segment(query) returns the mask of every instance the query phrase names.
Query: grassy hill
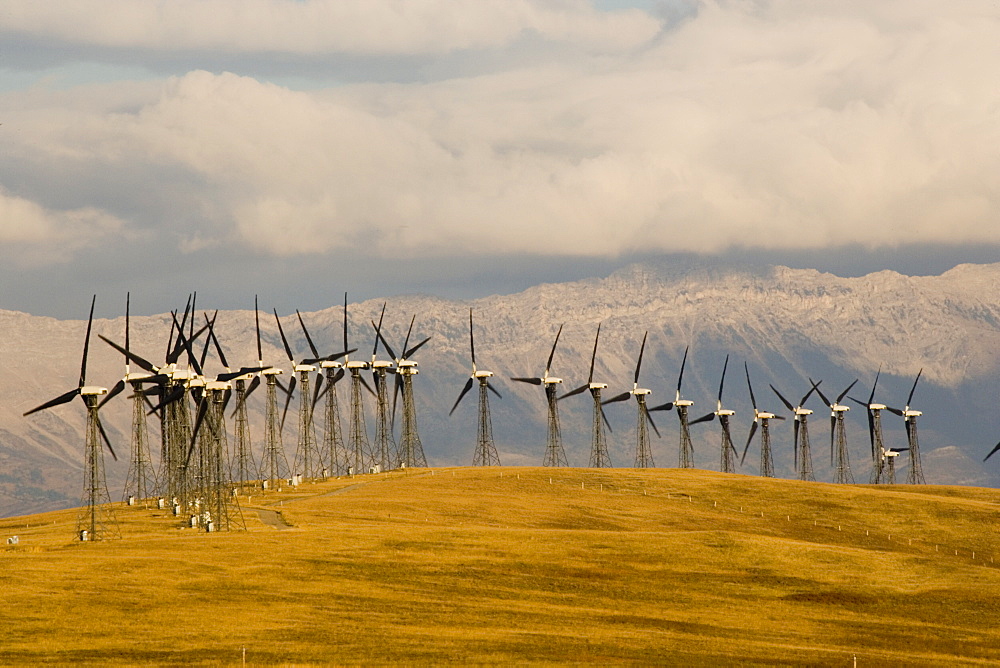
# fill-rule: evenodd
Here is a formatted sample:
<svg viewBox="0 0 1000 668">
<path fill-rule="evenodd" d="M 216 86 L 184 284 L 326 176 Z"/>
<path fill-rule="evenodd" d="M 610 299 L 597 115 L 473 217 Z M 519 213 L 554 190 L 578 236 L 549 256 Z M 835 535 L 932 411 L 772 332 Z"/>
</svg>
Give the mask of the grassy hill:
<svg viewBox="0 0 1000 668">
<path fill-rule="evenodd" d="M 241 663 L 244 647 L 248 664 L 637 662 L 679 664 L 794 664 L 869 665 L 994 664 L 1000 660 L 1000 531 L 1000 491 L 974 488 L 837 486 L 686 470 L 461 468 L 407 471 L 340 479 L 239 500 L 248 531 L 210 534 L 186 527 L 163 511 L 116 505 L 122 540 L 91 543 L 74 542 L 76 510 L 0 520 L 0 539 L 18 534 L 20 544 L 0 548 L 0 663 Z"/>
</svg>

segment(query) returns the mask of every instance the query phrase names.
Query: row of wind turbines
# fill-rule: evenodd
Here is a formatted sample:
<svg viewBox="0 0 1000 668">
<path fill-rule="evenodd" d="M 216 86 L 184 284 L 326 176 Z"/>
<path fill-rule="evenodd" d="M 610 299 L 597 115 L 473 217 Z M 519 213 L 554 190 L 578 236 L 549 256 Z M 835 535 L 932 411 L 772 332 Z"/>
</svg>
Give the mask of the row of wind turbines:
<svg viewBox="0 0 1000 668">
<path fill-rule="evenodd" d="M 196 328 L 196 295 L 190 297 L 182 315 L 171 311 L 171 327 L 163 363 L 153 363 L 132 350 L 127 296 L 124 346 L 102 335 L 101 339 L 124 356 L 125 374 L 110 390 L 85 382 L 95 299 L 91 303 L 78 387 L 26 412 L 25 416 L 81 398 L 87 409 L 84 508 L 80 531 L 92 540 L 113 533 L 110 522 L 101 515 L 110 500 L 105 481 L 102 442 L 114 459 L 118 459 L 100 419 L 100 408 L 129 387 L 133 408 L 129 463 L 124 498 L 143 500 L 158 496 L 172 504 L 176 514 L 192 513 L 208 528 L 225 529 L 240 525 L 234 492 L 255 484 L 267 489 L 306 479 L 427 465 L 417 426 L 413 379 L 419 372 L 413 356 L 431 337 L 410 346 L 415 314 L 398 355 L 382 333 L 385 304 L 378 322 L 371 321 L 375 342 L 370 360 L 355 355 L 348 341 L 347 297 L 345 293 L 342 350 L 320 353 L 299 312 L 295 313 L 310 352 L 295 357 L 276 309 L 273 313 L 290 370 L 287 385 L 280 380 L 285 370 L 264 361 L 260 330 L 260 312 L 255 301 L 257 360 L 233 370 L 215 331 L 216 316 L 203 313 L 204 323 Z M 649 390 L 638 385 L 648 334 L 640 345 L 631 389 L 605 399 L 601 393 L 610 386 L 594 378 L 601 329 L 597 326 L 587 383 L 560 395 L 562 380 L 550 372 L 563 327 L 559 327 L 541 376 L 510 379 L 544 388 L 547 411 L 547 435 L 543 466 L 568 466 L 561 436 L 558 407 L 561 400 L 589 391 L 593 402 L 590 467 L 609 467 L 607 404 L 636 400 L 636 441 L 633 464 L 637 468 L 655 467 L 648 429 L 660 435 L 651 413 L 676 410 L 680 433 L 678 467 L 695 467 L 690 426 L 717 420 L 721 428 L 720 470 L 733 473 L 745 460 L 755 436 L 759 433 L 760 475 L 774 476 L 769 422 L 786 418 L 758 407 L 747 363 L 743 366 L 755 415 L 741 456 L 733 442 L 730 421 L 736 412 L 723 406 L 728 357 L 724 361 L 715 410 L 691 421 L 688 414 L 694 402 L 681 396 L 688 351 L 684 353 L 673 401 L 648 407 Z M 915 421 L 922 413 L 909 407 L 919 379 L 919 372 L 903 410 L 875 402 L 878 373 L 867 402 L 847 397 L 867 409 L 872 461 L 871 483 L 894 483 L 897 456 L 909 452 L 908 483 L 924 483 Z M 831 410 L 831 462 L 837 483 L 852 483 L 844 419 L 849 407 L 842 403 L 857 379 L 831 401 L 811 378 L 811 386 L 795 407 L 773 385 L 769 386 L 793 416 L 795 472 L 801 480 L 814 480 L 806 402 L 815 392 Z M 474 386 L 478 385 L 478 420 L 473 465 L 501 465 L 494 441 L 488 395 L 501 396 L 491 383 L 494 373 L 477 367 L 473 313 L 469 311 L 471 373 L 448 415 L 452 415 Z M 255 463 L 246 401 L 261 384 L 266 388 L 263 456 Z M 282 442 L 283 424 L 297 388 L 299 399 L 298 439 L 294 461 L 290 466 Z M 909 447 L 884 447 L 881 414 L 886 410 L 903 418 Z M 156 416 L 160 423 L 160 471 L 155 471 L 150 455 L 147 417 Z M 336 384 L 350 375 L 347 437 L 344 438 Z M 364 402 L 365 391 L 375 398 L 375 439 L 370 442 Z M 212 375 L 204 372 L 208 356 L 212 350 L 225 371 Z M 313 412 L 323 399 L 323 439 L 317 439 Z M 399 441 L 394 440 L 396 407 L 401 399 L 402 417 Z M 229 446 L 227 415 L 234 423 L 234 446 Z M 361 372 L 371 372 L 374 390 Z M 379 359 L 380 343 L 389 359 Z"/>
<path fill-rule="evenodd" d="M 761 476 L 774 477 L 770 432 L 770 422 L 787 418 L 758 407 L 747 362 L 744 369 L 754 416 L 741 456 L 733 443 L 730 421 L 736 412 L 723 406 L 723 398 L 729 355 L 724 360 L 715 410 L 693 420 L 688 417 L 694 402 L 682 396 L 683 379 L 688 356 L 686 347 L 680 368 L 674 400 L 654 406 L 646 404 L 651 390 L 641 387 L 639 381 L 648 332 L 644 333 L 635 368 L 632 389 L 606 399 L 601 395 L 610 385 L 595 380 L 594 372 L 600 338 L 600 325 L 597 326 L 587 383 L 559 396 L 558 388 L 564 380 L 551 374 L 554 356 L 563 327 L 559 327 L 542 375 L 538 377 L 512 377 L 516 381 L 544 387 L 547 410 L 547 439 L 543 466 L 567 466 L 567 461 L 561 438 L 558 405 L 561 400 L 589 391 L 593 400 L 592 439 L 589 464 L 592 468 L 611 466 L 607 443 L 607 432 L 611 428 L 603 408 L 607 405 L 634 399 L 636 403 L 636 439 L 633 464 L 637 469 L 655 466 L 650 445 L 649 428 L 660 435 L 651 413 L 673 410 L 677 412 L 679 427 L 678 467 L 694 468 L 694 458 L 690 426 L 718 420 L 721 428 L 720 471 L 731 473 L 736 472 L 738 458 L 743 465 L 755 435 L 759 434 L 760 458 L 759 472 Z M 809 380 L 811 387 L 794 407 L 773 384 L 769 386 L 793 417 L 794 465 L 797 479 L 815 481 L 807 418 L 815 412 L 804 407 L 814 391 L 830 410 L 830 454 L 835 483 L 853 483 L 846 436 L 845 415 L 851 408 L 843 403 L 845 397 L 866 408 L 871 446 L 872 467 L 869 482 L 895 484 L 896 459 L 904 452 L 909 452 L 908 484 L 923 484 L 925 480 L 920 459 L 916 420 L 923 413 L 910 407 L 922 370 L 917 375 L 903 409 L 893 408 L 874 400 L 880 372 L 876 376 L 868 400 L 864 401 L 847 396 L 859 380 L 854 381 L 831 401 L 820 388 L 822 381 Z M 882 427 L 882 411 L 887 411 L 903 418 L 908 446 L 900 448 L 885 448 Z M 480 408 L 480 420 L 488 416 L 488 409 Z M 462 397 L 471 385 L 467 384 Z"/>
</svg>

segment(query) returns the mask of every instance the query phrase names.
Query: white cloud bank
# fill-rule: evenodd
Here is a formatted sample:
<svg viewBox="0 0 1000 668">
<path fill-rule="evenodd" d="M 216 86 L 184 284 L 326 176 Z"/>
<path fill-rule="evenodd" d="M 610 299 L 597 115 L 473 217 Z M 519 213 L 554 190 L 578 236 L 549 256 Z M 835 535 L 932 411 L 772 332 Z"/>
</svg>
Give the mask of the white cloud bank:
<svg viewBox="0 0 1000 668">
<path fill-rule="evenodd" d="M 196 229 L 179 232 L 188 248 L 233 241 L 279 255 L 372 249 L 383 254 L 535 252 L 605 256 L 638 251 L 721 251 L 734 244 L 756 247 L 823 248 L 856 242 L 870 248 L 908 243 L 1000 243 L 1000 96 L 990 64 L 1000 62 L 1000 22 L 988 3 L 777 1 L 704 3 L 693 17 L 645 48 L 619 58 L 597 57 L 423 84 L 367 84 L 304 93 L 243 76 L 193 71 L 156 87 L 122 85 L 116 94 L 84 88 L 62 94 L 12 93 L 0 97 L 0 105 L 12 110 L 3 128 L 9 155 L 33 156 L 21 178 L 43 184 L 47 167 L 68 162 L 101 173 L 174 174 L 161 184 L 199 212 Z M 445 48 L 506 38 L 532 21 L 495 18 L 509 6 L 547 16 L 569 12 L 566 31 L 584 34 L 581 22 L 594 13 L 579 3 L 482 3 L 484 22 L 445 11 L 470 4 L 413 3 L 452 16 L 438 45 Z M 138 13 L 214 4 L 240 15 L 251 8 L 275 27 L 254 46 L 290 39 L 287 22 L 346 3 L 138 3 Z M 15 2 L 17 25 L 58 38 L 66 18 L 41 27 L 42 15 Z M 390 49 L 431 49 L 421 37 L 388 36 Z M 78 13 L 83 37 L 100 42 L 94 28 Z M 223 43 L 224 38 L 194 34 L 178 38 Z M 616 38 L 597 30 L 594 38 L 613 47 Z M 166 17 L 157 35 L 180 19 Z M 78 207 L 91 206 L 83 190 Z"/>
<path fill-rule="evenodd" d="M 599 12 L 584 0 L 422 0 L 410 2 L 395 0 L 156 0 L 72 0 L 41 2 L 34 0 L 5 0 L 0 17 L 0 31 L 73 44 L 111 48 L 169 51 L 265 52 L 299 54 L 347 53 L 368 54 L 443 53 L 456 50 L 498 47 L 529 31 L 547 40 L 571 42 L 601 50 L 632 47 L 656 35 L 658 22 L 642 11 Z"/>
</svg>

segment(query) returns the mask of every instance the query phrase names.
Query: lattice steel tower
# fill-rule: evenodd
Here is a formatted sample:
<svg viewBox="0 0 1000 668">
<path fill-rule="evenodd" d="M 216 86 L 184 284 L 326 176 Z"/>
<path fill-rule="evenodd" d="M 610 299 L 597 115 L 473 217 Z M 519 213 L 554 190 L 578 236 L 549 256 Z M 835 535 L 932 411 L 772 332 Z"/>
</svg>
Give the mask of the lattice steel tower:
<svg viewBox="0 0 1000 668">
<path fill-rule="evenodd" d="M 469 321 L 471 364 L 471 374 L 448 415 L 452 415 L 464 397 L 470 390 L 476 381 L 479 385 L 477 440 L 473 458 L 473 466 L 497 466 L 501 465 L 499 457 L 494 443 L 491 420 L 488 391 L 492 391 L 500 398 L 499 394 L 489 383 L 489 378 L 495 375 L 490 371 L 477 369 L 475 353 L 472 310 L 470 307 Z"/>
<path fill-rule="evenodd" d="M 769 430 L 769 423 L 771 419 L 783 420 L 784 418 L 773 413 L 764 411 L 758 409 L 752 387 L 747 365 L 745 361 L 745 369 L 748 387 L 754 411 L 754 418 L 748 438 L 741 459 L 741 465 L 745 462 L 746 454 L 754 436 L 759 427 L 761 433 L 760 440 L 761 457 L 760 462 L 760 475 L 764 477 L 774 477 L 773 462 Z"/>
<path fill-rule="evenodd" d="M 265 444 L 262 462 L 260 468 L 262 477 L 266 478 L 270 489 L 279 489 L 282 480 L 288 479 L 289 470 L 285 453 L 283 448 L 277 402 L 277 377 L 283 370 L 272 367 L 262 371 L 266 384 Z"/>
<path fill-rule="evenodd" d="M 602 468 L 611 467 L 610 459 L 607 446 L 606 432 L 607 420 L 602 408 L 602 390 L 608 387 L 607 383 L 594 382 L 594 370 L 596 359 L 596 354 L 600 336 L 601 324 L 597 328 L 587 384 L 579 387 L 562 396 L 560 400 L 589 390 L 593 400 L 592 441 L 589 462 L 589 466 L 593 468 Z"/>
<path fill-rule="evenodd" d="M 320 365 L 326 375 L 326 387 L 323 391 L 326 395 L 324 415 L 324 448 L 333 475 L 346 475 L 351 464 L 351 457 L 344 443 L 342 432 L 337 389 L 336 384 L 345 374 L 340 362 L 324 361 Z"/>
<path fill-rule="evenodd" d="M 729 425 L 729 419 L 736 413 L 731 410 L 723 409 L 722 399 L 729 355 L 726 355 L 717 398 L 717 409 L 691 422 L 690 425 L 711 421 L 718 417 L 720 423 L 722 435 L 720 462 L 720 471 L 727 473 L 735 473 L 735 463 L 736 453 L 732 441 Z"/>
<path fill-rule="evenodd" d="M 922 415 L 921 411 L 912 410 L 910 407 L 915 389 L 922 373 L 922 368 L 918 374 L 909 394 L 906 405 L 902 413 L 907 432 L 910 461 L 910 465 L 907 475 L 907 484 L 925 484 L 925 479 L 922 467 L 917 430 L 917 418 Z"/>
<path fill-rule="evenodd" d="M 567 461 L 561 438 L 556 391 L 556 387 L 563 380 L 549 375 L 553 358 L 563 326 L 560 325 L 542 377 L 513 377 L 512 380 L 544 387 L 547 406 L 547 440 L 545 453 L 543 459 L 543 466 L 567 466 Z"/>
</svg>

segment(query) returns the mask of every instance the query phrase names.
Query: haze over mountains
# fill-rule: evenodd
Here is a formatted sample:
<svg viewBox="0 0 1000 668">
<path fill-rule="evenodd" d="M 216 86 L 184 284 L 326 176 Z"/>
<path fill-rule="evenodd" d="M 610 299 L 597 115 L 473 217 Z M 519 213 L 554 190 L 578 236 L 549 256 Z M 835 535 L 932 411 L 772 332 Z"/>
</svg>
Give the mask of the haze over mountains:
<svg viewBox="0 0 1000 668">
<path fill-rule="evenodd" d="M 693 401 L 691 419 L 713 410 L 724 356 L 731 353 L 724 403 L 737 411 L 731 429 L 741 452 L 753 416 L 741 363 L 748 362 L 760 408 L 787 413 L 767 385 L 772 383 L 794 402 L 809 389 L 808 378 L 821 379 L 828 397 L 860 378 L 851 395 L 866 400 L 877 369 L 882 368 L 877 400 L 900 408 L 919 369 L 924 369 L 912 406 L 924 412 L 918 423 L 927 482 L 997 486 L 1000 462 L 980 463 L 1000 433 L 995 407 L 1000 378 L 1000 265 L 961 265 L 939 276 L 907 277 L 888 270 L 854 279 L 783 267 L 719 267 L 630 265 L 606 278 L 537 286 L 520 293 L 460 302 L 425 296 L 389 297 L 383 333 L 399 349 L 412 315 L 417 314 L 413 340 L 434 337 L 415 357 L 421 370 L 414 383 L 421 440 L 430 465 L 471 464 L 475 434 L 475 397 L 469 397 L 449 419 L 448 413 L 469 373 L 468 308 L 475 311 L 477 364 L 497 374 L 495 386 L 504 397 L 491 402 L 495 439 L 503 465 L 540 465 L 545 445 L 545 401 L 541 388 L 509 382 L 508 376 L 540 376 L 559 324 L 566 323 L 551 370 L 569 390 L 585 382 L 597 324 L 603 323 L 594 379 L 609 383 L 608 396 L 629 389 L 643 331 L 650 331 L 639 384 L 652 390 L 651 405 L 672 400 L 684 347 L 692 346 L 682 394 Z M 24 418 L 21 413 L 77 385 L 86 323 L 0 310 L 0 397 L 0 516 L 77 505 L 82 488 L 83 405 L 76 402 Z M 95 337 L 98 333 L 122 342 L 125 316 L 95 321 L 87 383 L 110 387 L 124 374 L 123 357 Z M 589 455 L 591 403 L 586 393 L 559 403 L 569 465 L 585 466 Z M 219 312 L 216 331 L 233 367 L 256 362 L 252 310 Z M 123 394 L 101 413 L 120 460 L 105 459 L 112 498 L 119 498 L 126 471 L 131 409 Z M 155 364 L 163 359 L 171 322 L 168 314 L 132 318 L 132 349 Z M 614 432 L 608 436 L 614 466 L 633 465 L 635 406 L 630 402 L 605 407 Z M 322 353 L 342 349 L 342 293 L 330 293 L 331 308 L 302 315 Z M 349 305 L 350 345 L 369 360 L 382 299 Z M 867 483 L 870 457 L 865 412 L 858 406 L 848 415 L 848 437 L 855 480 Z M 828 411 L 813 397 L 806 406 L 816 411 L 810 423 L 817 480 L 830 480 Z M 663 438 L 652 438 L 656 466 L 677 466 L 677 419 L 673 413 L 653 414 Z M 720 437 L 717 422 L 692 427 L 697 467 L 718 470 Z M 289 369 L 269 304 L 260 304 L 265 363 Z M 791 420 L 771 424 L 776 475 L 792 478 Z M 295 355 L 306 357 L 308 347 L 293 314 L 281 313 Z M 261 447 L 264 392 L 250 398 L 254 447 Z M 905 445 L 902 418 L 885 415 L 887 445 Z M 294 400 L 284 429 L 284 446 L 290 460 L 294 457 L 297 430 Z M 98 311 L 106 312 L 125 295 L 98 295 Z M 755 475 L 757 452 L 753 444 L 742 471 Z M 223 371 L 213 352 L 205 369 L 210 375 Z M 346 384 L 339 384 L 341 407 L 346 418 Z M 373 402 L 368 400 L 370 433 L 374 429 Z M 160 438 L 151 420 L 151 442 Z"/>
</svg>

